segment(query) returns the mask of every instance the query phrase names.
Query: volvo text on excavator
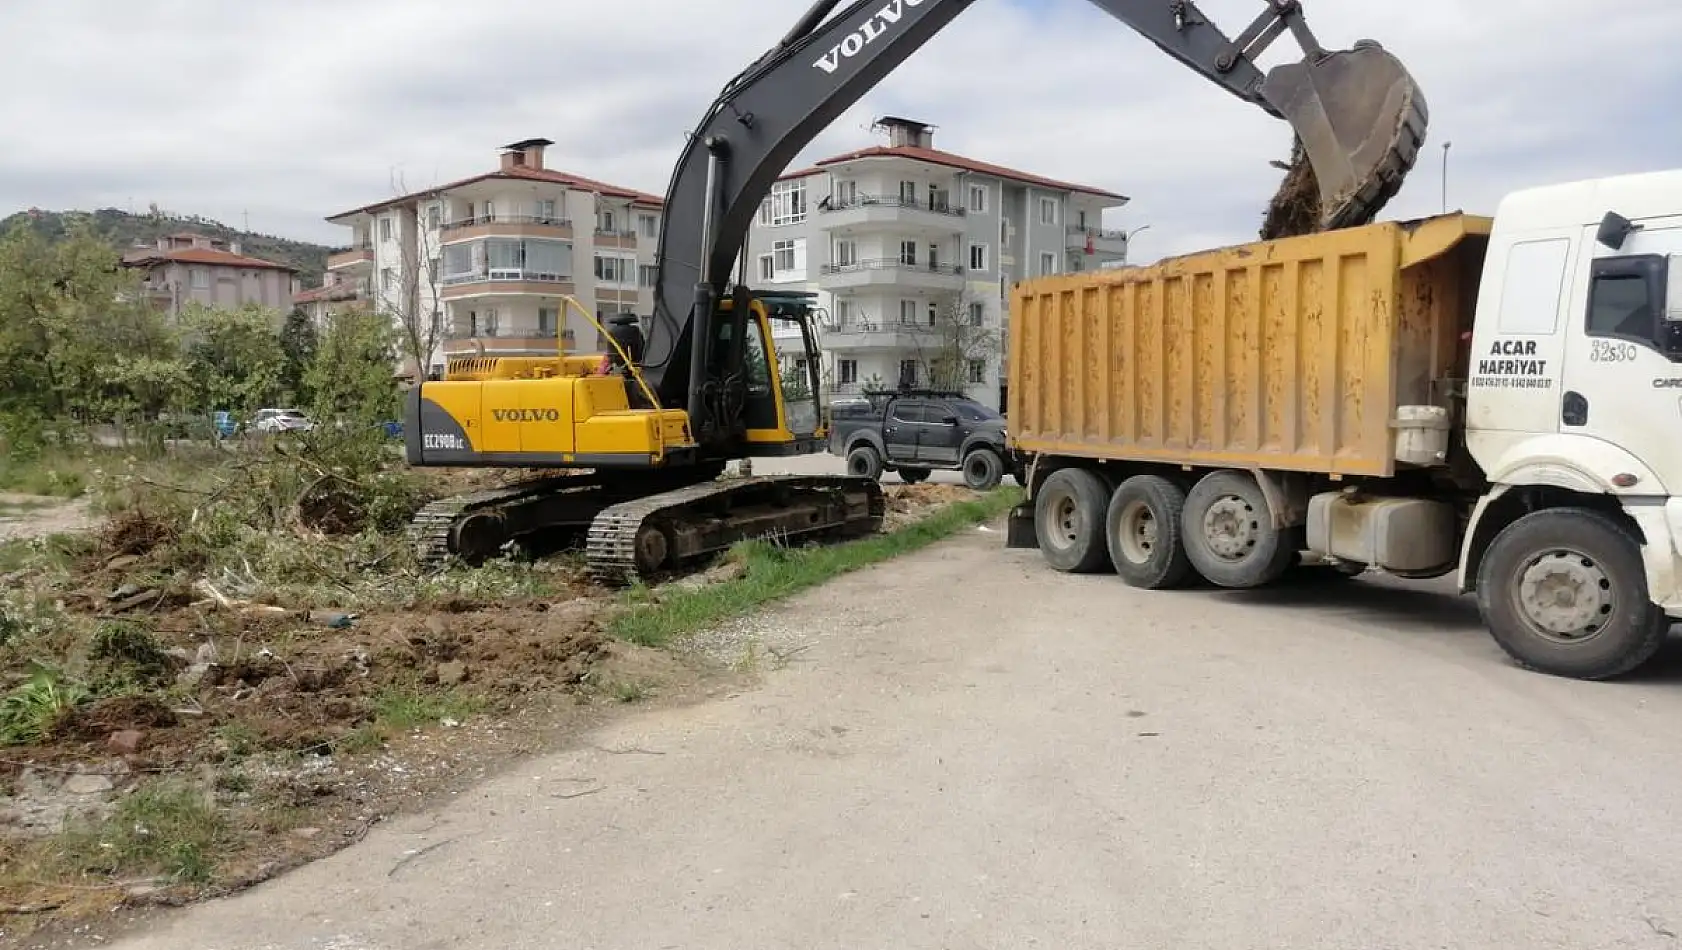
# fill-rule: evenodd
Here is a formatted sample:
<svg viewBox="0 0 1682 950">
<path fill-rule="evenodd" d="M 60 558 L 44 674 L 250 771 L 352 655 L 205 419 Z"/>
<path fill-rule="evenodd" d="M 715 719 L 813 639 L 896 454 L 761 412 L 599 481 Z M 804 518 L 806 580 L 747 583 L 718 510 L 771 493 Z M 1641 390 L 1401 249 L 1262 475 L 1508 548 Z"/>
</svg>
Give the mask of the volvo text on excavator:
<svg viewBox="0 0 1682 950">
<path fill-rule="evenodd" d="M 406 456 L 410 465 L 558 470 L 497 489 L 441 499 L 419 511 L 410 529 L 424 561 L 490 557 L 510 542 L 566 528 L 584 532 L 587 560 L 594 577 L 617 585 L 679 567 L 747 538 L 813 539 L 851 536 L 879 531 L 884 511 L 883 491 L 874 480 L 844 475 L 720 477 L 728 460 L 822 452 L 825 448 L 814 295 L 752 289 L 740 275 L 750 223 L 778 175 L 828 124 L 977 0 L 859 0 L 837 11 L 841 0 L 818 0 L 780 41 L 727 84 L 686 142 L 666 191 L 651 315 L 616 317 L 602 332 L 611 369 L 600 373 L 601 355 L 452 359 L 441 380 L 419 382 L 407 393 Z M 1319 228 L 1367 223 L 1400 186 L 1423 140 L 1427 115 L 1422 95 L 1396 58 L 1369 40 L 1342 51 L 1324 50 L 1309 30 L 1297 0 L 1263 0 L 1266 9 L 1235 39 L 1229 39 L 1188 0 L 1089 0 L 1225 90 L 1288 122 L 1319 183 Z M 809 378 L 786 389 L 772 330 L 777 323 L 797 329 Z M 1255 59 L 1286 30 L 1293 34 L 1306 58 L 1263 73 Z"/>
</svg>

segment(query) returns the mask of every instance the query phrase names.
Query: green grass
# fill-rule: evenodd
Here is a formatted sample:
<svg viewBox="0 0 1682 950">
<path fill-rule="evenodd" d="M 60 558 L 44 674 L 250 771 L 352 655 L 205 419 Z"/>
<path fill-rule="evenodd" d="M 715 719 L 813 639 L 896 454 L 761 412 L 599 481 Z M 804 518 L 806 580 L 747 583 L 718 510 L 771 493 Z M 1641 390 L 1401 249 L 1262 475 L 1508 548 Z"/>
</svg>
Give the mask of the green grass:
<svg viewBox="0 0 1682 950">
<path fill-rule="evenodd" d="M 657 600 L 638 590 L 631 594 L 635 607 L 613 619 L 608 629 L 616 637 L 645 646 L 661 646 L 679 636 L 749 612 L 761 606 L 818 585 L 843 574 L 909 553 L 1004 513 L 1024 496 L 1019 488 L 1003 486 L 983 496 L 945 506 L 917 522 L 889 532 L 845 544 L 790 549 L 758 541 L 742 545 L 731 555 L 744 561 L 745 571 L 735 579 L 701 587 L 662 591 Z"/>
<path fill-rule="evenodd" d="M 202 884 L 212 878 L 219 858 L 233 843 L 234 837 L 229 825 L 203 792 L 182 781 L 164 780 L 143 784 L 120 800 L 115 814 L 106 821 L 67 830 L 53 840 L 48 865 L 59 876 L 97 875 L 107 877 L 159 874 L 176 883 Z"/>
</svg>

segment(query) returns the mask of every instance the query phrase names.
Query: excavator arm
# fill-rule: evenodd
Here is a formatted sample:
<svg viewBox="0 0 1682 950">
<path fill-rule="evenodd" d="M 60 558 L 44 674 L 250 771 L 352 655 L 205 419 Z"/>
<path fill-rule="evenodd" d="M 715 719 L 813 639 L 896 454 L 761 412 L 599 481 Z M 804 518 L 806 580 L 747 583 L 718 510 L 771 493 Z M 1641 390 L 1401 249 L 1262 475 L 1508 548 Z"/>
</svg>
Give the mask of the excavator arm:
<svg viewBox="0 0 1682 950">
<path fill-rule="evenodd" d="M 813 139 L 876 84 L 976 0 L 857 0 L 834 13 L 841 0 L 817 0 L 779 42 L 726 85 L 687 142 L 668 186 L 643 374 L 664 406 L 687 408 L 698 438 L 713 428 L 702 393 L 710 334 L 696 329 L 710 327 L 762 200 L 783 170 Z M 1360 43 L 1353 50 L 1327 53 L 1309 31 L 1296 0 L 1263 0 L 1266 8 L 1236 40 L 1227 38 L 1188 0 L 1090 0 L 1178 60 L 1235 95 L 1290 123 L 1318 181 L 1321 228 L 1368 222 L 1399 186 L 1424 135 L 1425 106 L 1404 67 L 1374 43 Z M 1262 73 L 1254 58 L 1287 29 L 1304 49 L 1306 60 Z M 737 282 L 733 321 L 746 320 L 746 290 Z"/>
</svg>

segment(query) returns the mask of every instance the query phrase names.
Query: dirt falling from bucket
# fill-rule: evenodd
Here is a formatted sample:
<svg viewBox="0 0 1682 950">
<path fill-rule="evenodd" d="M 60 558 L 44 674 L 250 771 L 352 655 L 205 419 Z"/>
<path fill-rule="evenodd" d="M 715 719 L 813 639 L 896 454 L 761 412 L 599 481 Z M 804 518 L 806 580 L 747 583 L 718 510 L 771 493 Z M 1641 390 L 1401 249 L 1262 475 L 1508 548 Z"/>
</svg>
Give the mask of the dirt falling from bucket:
<svg viewBox="0 0 1682 950">
<path fill-rule="evenodd" d="M 1319 186 L 1315 173 L 1300 139 L 1293 141 L 1290 164 L 1274 163 L 1276 167 L 1283 167 L 1287 173 L 1268 206 L 1260 234 L 1262 241 L 1314 233 L 1319 230 L 1320 203 Z"/>
</svg>

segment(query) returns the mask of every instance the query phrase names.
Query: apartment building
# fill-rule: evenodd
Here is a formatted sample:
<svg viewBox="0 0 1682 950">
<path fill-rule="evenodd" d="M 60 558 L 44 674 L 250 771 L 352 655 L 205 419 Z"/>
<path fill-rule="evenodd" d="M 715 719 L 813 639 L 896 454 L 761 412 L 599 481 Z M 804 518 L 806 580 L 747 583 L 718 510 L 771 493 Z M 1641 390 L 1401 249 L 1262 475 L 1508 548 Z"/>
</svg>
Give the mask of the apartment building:
<svg viewBox="0 0 1682 950">
<path fill-rule="evenodd" d="M 605 347 L 591 321 L 564 302 L 569 295 L 600 320 L 621 312 L 651 313 L 654 264 L 663 198 L 546 167 L 543 153 L 552 140 L 537 137 L 503 146 L 495 170 L 331 216 L 327 221 L 351 228 L 352 246 L 329 257 L 329 270 L 366 283 L 369 305 L 440 340 L 426 370 L 440 373 L 447 358 L 456 355 L 540 355 L 566 351 L 597 352 Z"/>
<path fill-rule="evenodd" d="M 143 273 L 143 291 L 154 305 L 174 316 L 190 301 L 209 306 L 233 308 L 253 304 L 285 310 L 302 285 L 295 267 L 244 255 L 239 242 L 229 242 L 192 232 L 182 232 L 161 237 L 154 245 L 140 245 L 123 254 L 121 265 Z"/>
<path fill-rule="evenodd" d="M 747 252 L 749 281 L 754 285 L 815 292 L 825 312 L 820 328 L 825 388 L 832 395 L 898 385 L 962 385 L 973 398 L 996 407 L 1004 406 L 1009 330 L 1005 301 L 1011 284 L 1026 277 L 1090 269 L 1126 261 L 1125 233 L 1101 227 L 1104 211 L 1124 206 L 1129 198 L 1101 188 L 1065 182 L 936 149 L 930 124 L 887 116 L 875 124 L 889 142 L 821 160 L 812 167 L 784 174 L 775 184 L 750 232 Z M 799 352 L 798 334 L 777 339 L 782 351 Z"/>
</svg>

